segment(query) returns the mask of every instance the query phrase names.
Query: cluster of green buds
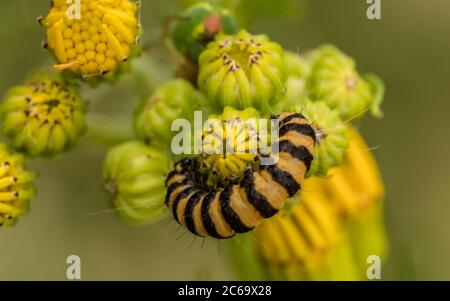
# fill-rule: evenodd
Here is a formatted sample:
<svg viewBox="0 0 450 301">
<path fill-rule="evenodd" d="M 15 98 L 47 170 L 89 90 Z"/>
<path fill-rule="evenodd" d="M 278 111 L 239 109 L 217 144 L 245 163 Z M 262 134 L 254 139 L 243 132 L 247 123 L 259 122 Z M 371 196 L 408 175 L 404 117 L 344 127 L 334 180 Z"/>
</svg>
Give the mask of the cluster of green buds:
<svg viewBox="0 0 450 301">
<path fill-rule="evenodd" d="M 140 25 L 138 16 L 140 3 L 127 0 L 83 0 L 78 7 L 74 4 L 65 0 L 53 0 L 51 8 L 47 16 L 39 18 L 39 22 L 47 30 L 47 39 L 45 45 L 54 55 L 58 63 L 54 67 L 59 70 L 67 70 L 86 79 L 94 76 L 107 74 L 117 70 L 125 62 L 137 52 L 137 46 L 139 39 L 139 31 Z"/>
<path fill-rule="evenodd" d="M 316 135 L 316 143 L 308 180 L 331 175 L 336 180 L 326 184 L 336 192 L 336 197 L 322 198 L 339 204 L 337 212 L 327 211 L 328 220 L 338 220 L 340 215 L 356 216 L 359 208 L 370 202 L 345 202 L 349 189 L 343 190 L 350 181 L 342 176 L 347 172 L 337 169 L 345 163 L 355 173 L 355 163 L 364 161 L 348 160 L 348 154 L 358 154 L 359 149 L 349 148 L 349 126 L 344 122 L 370 111 L 374 116 L 381 116 L 380 106 L 384 91 L 383 83 L 374 74 L 360 75 L 353 60 L 335 47 L 326 45 L 303 54 L 288 52 L 266 35 L 249 33 L 246 29 L 240 29 L 233 14 L 225 8 L 201 1 L 171 19 L 168 30 L 171 43 L 191 69 L 188 77 L 173 79 L 158 87 L 142 103 L 136 111 L 134 125 L 137 139 L 112 147 L 106 155 L 103 167 L 104 186 L 111 196 L 111 205 L 122 219 L 131 224 L 147 224 L 161 219 L 168 212 L 164 202 L 166 191 L 164 180 L 175 158 L 168 152 L 177 129 L 172 128 L 174 120 L 183 119 L 192 125 L 195 110 L 202 110 L 210 119 L 218 119 L 222 128 L 201 129 L 202 151 L 197 157 L 201 166 L 199 172 L 208 175 L 208 185 L 224 184 L 240 178 L 248 167 L 254 167 L 258 157 L 250 138 L 260 133 L 247 120 L 259 118 L 271 119 L 270 115 L 286 112 L 300 113 L 311 123 Z M 48 14 L 38 20 L 46 31 L 45 46 L 57 61 L 54 67 L 59 74 L 40 73 L 22 85 L 11 88 L 0 104 L 1 131 L 13 149 L 23 154 L 11 153 L 5 145 L 0 144 L 0 225 L 13 225 L 28 209 L 28 201 L 35 193 L 33 186 L 34 174 L 24 169 L 24 155 L 54 157 L 73 147 L 86 130 L 85 115 L 88 107 L 81 97 L 78 79 L 91 80 L 115 79 L 139 51 L 140 25 L 140 2 L 129 0 L 83 0 L 77 7 L 77 1 L 53 0 Z M 322 211 L 309 200 L 306 206 L 283 211 L 288 217 L 293 212 L 302 217 L 302 225 L 308 228 L 309 206 L 313 206 L 314 216 L 319 217 Z M 361 172 L 361 189 L 371 192 L 367 200 L 372 200 L 380 185 L 371 188 L 363 179 L 375 178 Z M 218 134 L 225 148 L 219 153 L 210 152 L 216 147 L 209 138 Z M 278 220 L 280 231 L 288 231 L 298 244 L 291 224 Z M 236 130 L 233 140 L 228 140 L 227 126 L 231 122 Z M 319 229 L 323 224 L 317 222 L 310 228 Z M 245 152 L 228 153 L 228 148 Z M 279 237 L 268 230 L 268 237 Z M 313 235 L 318 242 L 321 236 Z"/>
<path fill-rule="evenodd" d="M 94 84 L 104 79 L 115 79 L 127 65 L 123 64 L 137 53 L 140 30 L 139 16 L 140 2 L 129 0 L 89 0 L 77 1 L 53 0 L 47 16 L 38 18 L 39 23 L 46 29 L 46 40 L 44 45 L 54 56 L 57 63 L 53 66 L 57 74 L 51 74 L 46 71 L 39 72 L 24 84 L 10 88 L 0 105 L 0 121 L 2 125 L 1 132 L 15 150 L 31 157 L 39 156 L 54 157 L 74 147 L 86 129 L 85 115 L 87 110 L 87 103 L 81 99 L 80 85 L 75 81 L 80 78 L 93 80 L 89 82 Z M 22 170 L 22 156 L 10 155 L 2 148 L 1 189 L 0 224 L 12 225 L 16 217 L 27 211 L 27 201 L 35 192 L 30 186 L 34 176 Z"/>
<path fill-rule="evenodd" d="M 193 68 L 194 79 L 188 77 L 169 81 L 156 89 L 140 106 L 135 114 L 134 125 L 137 138 L 151 147 L 169 150 L 176 132 L 172 131 L 172 122 L 182 117 L 192 124 L 193 111 L 199 109 L 210 114 L 207 119 L 219 119 L 222 124 L 222 131 L 202 129 L 201 151 L 199 156 L 201 172 L 208 174 L 209 184 L 223 183 L 239 178 L 244 170 L 255 163 L 255 153 L 250 152 L 242 154 L 210 153 L 216 146 L 210 143 L 209 137 L 222 133 L 219 138 L 226 138 L 226 123 L 241 122 L 242 129 L 248 127 L 246 120 L 253 118 L 268 118 L 272 113 L 293 112 L 300 113 L 310 121 L 316 133 L 317 143 L 311 168 L 307 176 L 326 176 L 329 169 L 342 164 L 348 145 L 348 126 L 343 120 L 355 115 L 362 115 L 367 109 L 377 113 L 382 96 L 382 84 L 373 76 L 360 77 L 356 70 L 353 61 L 335 48 L 326 45 L 305 54 L 297 54 L 286 50 L 264 35 L 254 35 L 243 29 L 239 30 L 234 16 L 224 8 L 201 1 L 170 20 L 169 34 L 172 44 Z M 118 180 L 113 189 L 109 189 L 113 196 L 114 206 L 121 212 L 125 202 L 115 188 L 123 180 Z M 239 131 L 232 141 L 231 148 L 239 148 L 238 142 L 249 145 L 249 131 L 242 131 L 240 138 Z M 109 170 L 112 161 L 108 158 L 105 162 L 105 170 Z M 105 183 L 111 183 L 111 176 L 105 176 Z M 150 191 L 156 192 L 150 182 L 142 181 L 151 187 Z M 174 157 L 167 153 L 167 161 Z M 131 153 L 126 160 L 133 160 Z M 133 214 L 141 209 L 135 209 Z"/>
<path fill-rule="evenodd" d="M 19 217 L 28 213 L 29 209 L 29 201 L 35 194 L 33 183 L 35 179 L 35 173 L 27 170 L 24 164 L 24 156 L 17 153 L 11 152 L 6 144 L 0 142 L 0 226 L 13 226 L 17 221 Z"/>
<path fill-rule="evenodd" d="M 23 85 L 14 87 L 7 93 L 4 99 L 0 104 L 0 118 L 2 125 L 2 133 L 9 138 L 14 148 L 25 153 L 30 156 L 36 156 L 40 155 L 52 157 L 73 147 L 84 132 L 86 127 L 85 122 L 86 103 L 80 99 L 77 87 L 68 84 L 59 77 L 42 73 L 35 76 Z"/>
<path fill-rule="evenodd" d="M 298 54 L 286 51 L 285 56 L 286 65 L 288 66 L 288 78 L 286 86 L 286 102 L 292 104 L 297 104 L 299 99 L 309 98 L 311 102 L 320 101 L 324 101 L 332 110 L 337 110 L 345 121 L 360 118 L 368 111 L 374 116 L 379 118 L 383 115 L 380 106 L 384 96 L 384 84 L 376 75 L 369 73 L 362 76 L 357 72 L 354 60 L 335 47 L 330 45 L 323 45 L 304 54 Z M 282 101 L 280 105 L 275 107 L 275 111 L 278 111 L 285 106 Z"/>
<path fill-rule="evenodd" d="M 258 118 L 271 120 L 271 116 L 293 111 L 302 115 L 312 124 L 316 139 L 311 167 L 302 186 L 303 192 L 293 197 L 279 214 L 256 228 L 259 242 L 245 250 L 250 256 L 245 257 L 239 248 L 240 267 L 247 269 L 251 260 L 262 258 L 256 265 L 265 265 L 265 274 L 277 279 L 297 279 L 312 271 L 315 277 L 333 278 L 333 274 L 318 274 L 328 260 L 338 269 L 349 266 L 347 255 L 324 259 L 342 246 L 343 241 L 349 244 L 360 259 L 374 249 L 360 236 L 366 232 L 377 235 L 379 244 L 374 250 L 384 251 L 382 222 L 379 218 L 379 202 L 384 191 L 376 165 L 361 137 L 349 121 L 370 111 L 376 118 L 382 115 L 380 108 L 384 92 L 383 82 L 373 74 L 359 74 L 354 60 L 335 47 L 326 45 L 301 54 L 288 51 L 265 35 L 253 34 L 239 27 L 233 14 L 225 8 L 201 1 L 170 20 L 168 31 L 171 44 L 183 59 L 177 73 L 178 79 L 173 79 L 156 88 L 141 104 L 135 113 L 134 126 L 137 139 L 114 146 L 107 152 L 103 166 L 104 185 L 111 198 L 111 205 L 122 220 L 135 225 L 153 223 L 164 217 L 168 210 L 164 203 L 166 193 L 165 179 L 175 158 L 169 151 L 176 133 L 172 122 L 182 118 L 192 126 L 195 109 L 219 121 L 219 127 L 201 128 L 201 153 L 196 155 L 200 164 L 199 175 L 205 175 L 210 186 L 225 185 L 241 178 L 245 169 L 255 166 L 257 157 L 249 138 L 261 134 L 246 121 Z M 46 46 L 56 58 L 56 70 L 85 79 L 111 77 L 120 73 L 137 51 L 140 32 L 139 15 L 140 2 L 128 0 L 83 0 L 79 11 L 64 0 L 53 0 L 49 14 L 39 20 L 47 32 Z M 2 131 L 15 148 L 31 156 L 54 156 L 73 146 L 84 131 L 86 106 L 75 87 L 58 77 L 40 75 L 24 85 L 11 89 L 0 106 L 0 119 L 3 124 Z M 12 154 L 0 144 L 0 224 L 12 225 L 18 217 L 27 212 L 28 200 L 35 194 L 32 185 L 34 174 L 23 169 L 23 156 Z M 351 241 L 345 239 L 347 222 L 353 220 L 360 224 Z M 214 153 L 216 139 L 222 141 L 222 152 Z M 233 140 L 228 140 L 227 126 L 233 123 Z M 228 148 L 244 150 L 244 153 L 227 153 Z M 189 72 L 178 72 L 187 67 Z"/>
</svg>

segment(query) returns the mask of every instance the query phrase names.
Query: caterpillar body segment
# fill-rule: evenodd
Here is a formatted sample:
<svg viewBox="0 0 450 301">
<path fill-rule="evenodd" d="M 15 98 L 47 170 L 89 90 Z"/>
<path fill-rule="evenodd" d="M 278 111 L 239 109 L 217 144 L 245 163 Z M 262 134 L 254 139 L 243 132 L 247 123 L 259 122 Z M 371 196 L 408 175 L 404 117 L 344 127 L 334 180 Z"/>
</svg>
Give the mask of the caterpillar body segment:
<svg viewBox="0 0 450 301">
<path fill-rule="evenodd" d="M 313 159 L 313 149 L 316 141 L 315 132 L 309 123 L 301 114 L 289 113 L 284 113 L 279 116 L 271 117 L 279 120 L 279 146 L 278 159 L 274 165 L 263 165 L 259 163 L 255 168 L 248 167 L 239 181 L 220 187 L 213 188 L 206 185 L 205 175 L 200 172 L 200 164 L 196 158 L 186 158 L 176 163 L 166 179 L 167 193 L 165 203 L 171 211 L 175 220 L 195 235 L 206 237 L 210 236 L 219 239 L 225 239 L 233 236 L 237 233 L 245 233 L 250 231 L 264 220 L 273 216 L 283 207 L 287 199 L 294 196 L 301 189 L 301 185 Z M 258 155 L 261 159 L 264 155 Z"/>
</svg>

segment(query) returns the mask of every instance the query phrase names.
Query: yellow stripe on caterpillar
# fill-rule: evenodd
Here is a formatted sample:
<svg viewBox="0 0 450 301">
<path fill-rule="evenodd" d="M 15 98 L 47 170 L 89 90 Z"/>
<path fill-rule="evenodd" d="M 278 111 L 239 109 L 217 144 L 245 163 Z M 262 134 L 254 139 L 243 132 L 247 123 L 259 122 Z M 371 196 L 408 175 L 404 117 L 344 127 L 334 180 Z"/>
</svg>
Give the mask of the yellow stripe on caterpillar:
<svg viewBox="0 0 450 301">
<path fill-rule="evenodd" d="M 281 209 L 288 198 L 293 196 L 300 190 L 305 174 L 309 170 L 313 157 L 311 144 L 315 144 L 315 132 L 309 123 L 300 114 L 286 113 L 278 120 L 281 124 L 278 161 L 272 165 L 262 165 L 263 156 L 259 153 L 255 165 L 248 166 L 241 178 L 233 179 L 230 184 L 214 186 L 208 186 L 197 158 L 186 158 L 176 163 L 167 178 L 166 183 L 167 190 L 166 203 L 177 222 L 186 227 L 194 234 L 204 236 L 205 232 L 210 236 L 220 239 L 228 238 L 237 233 L 244 233 L 250 231 L 264 220 L 273 216 Z M 214 161 L 215 169 L 225 174 L 225 170 L 239 170 L 239 163 L 225 164 L 223 156 Z M 296 249 L 304 249 L 302 242 L 296 241 Z M 294 121 L 288 122 L 288 117 Z M 209 162 L 208 158 L 202 162 Z M 295 132 L 299 135 L 291 135 Z M 200 233 L 197 229 L 202 229 Z"/>
</svg>

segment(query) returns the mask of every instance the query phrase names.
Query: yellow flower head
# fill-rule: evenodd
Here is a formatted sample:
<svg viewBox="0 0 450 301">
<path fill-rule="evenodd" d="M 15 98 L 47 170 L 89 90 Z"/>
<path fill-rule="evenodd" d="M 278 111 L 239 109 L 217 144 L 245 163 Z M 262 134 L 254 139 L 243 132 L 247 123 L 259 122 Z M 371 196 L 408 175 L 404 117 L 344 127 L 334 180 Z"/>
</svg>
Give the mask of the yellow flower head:
<svg viewBox="0 0 450 301">
<path fill-rule="evenodd" d="M 211 123 L 210 129 L 203 132 L 202 139 L 202 145 L 203 155 L 201 156 L 202 168 L 206 170 L 209 174 L 210 179 L 216 177 L 222 181 L 226 181 L 240 178 L 248 167 L 255 163 L 257 152 L 257 129 L 251 121 L 255 121 L 259 114 L 255 109 L 250 107 L 244 110 L 240 111 L 230 107 L 226 107 L 220 116 L 211 115 L 209 120 L 217 120 L 221 122 L 217 123 Z"/>
<path fill-rule="evenodd" d="M 88 0 L 78 1 L 54 0 L 53 5 L 46 17 L 41 18 L 40 22 L 47 31 L 47 41 L 46 45 L 54 54 L 58 62 L 55 68 L 62 70 L 69 70 L 86 78 L 101 74 L 105 74 L 115 70 L 121 64 L 126 61 L 131 54 L 133 47 L 137 42 L 138 37 L 139 21 L 137 15 L 139 4 L 128 0 Z"/>
<path fill-rule="evenodd" d="M 313 193 L 309 193 L 304 190 L 302 200 L 293 206 L 287 211 L 283 211 L 270 221 L 265 221 L 261 226 L 256 229 L 256 235 L 258 239 L 260 255 L 268 267 L 276 268 L 287 267 L 299 267 L 303 269 L 305 265 L 313 265 L 320 261 L 324 254 L 335 247 L 340 238 L 341 232 L 341 227 L 337 216 L 335 210 L 321 190 Z M 307 186 L 310 180 L 306 180 L 303 186 Z"/>
<path fill-rule="evenodd" d="M 0 226 L 11 226 L 15 224 L 18 217 L 27 214 L 28 210 L 28 200 L 35 195 L 35 190 L 33 186 L 33 182 L 35 178 L 35 173 L 25 170 L 24 165 L 24 158 L 22 155 L 11 153 L 4 143 L 0 143 Z"/>
<path fill-rule="evenodd" d="M 276 279 L 359 279 L 363 275 L 367 254 L 378 254 L 382 257 L 386 251 L 386 244 L 380 202 L 383 197 L 383 186 L 377 166 L 364 141 L 356 129 L 350 127 L 349 134 L 350 142 L 343 165 L 331 168 L 328 178 L 312 177 L 304 181 L 302 193 L 293 198 L 289 207 L 271 220 L 263 222 L 256 230 L 256 249 L 265 267 L 271 276 Z M 358 232 L 353 230 L 358 227 Z"/>
<path fill-rule="evenodd" d="M 73 147 L 86 130 L 85 115 L 87 105 L 80 97 L 77 87 L 69 85 L 60 78 L 43 73 L 39 73 L 24 84 L 11 88 L 0 104 L 0 120 L 2 124 L 2 133 L 10 140 L 13 147 L 31 156 L 36 156 L 40 155 L 52 157 L 61 153 Z"/>
</svg>

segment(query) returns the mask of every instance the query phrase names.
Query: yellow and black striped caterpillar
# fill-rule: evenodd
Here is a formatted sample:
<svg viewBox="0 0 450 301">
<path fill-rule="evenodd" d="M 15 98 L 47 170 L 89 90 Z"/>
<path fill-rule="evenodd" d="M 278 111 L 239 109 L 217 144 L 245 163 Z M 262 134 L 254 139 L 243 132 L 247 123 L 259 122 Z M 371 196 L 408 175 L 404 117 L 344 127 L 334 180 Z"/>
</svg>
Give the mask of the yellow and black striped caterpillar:
<svg viewBox="0 0 450 301">
<path fill-rule="evenodd" d="M 316 140 L 315 132 L 308 121 L 300 114 L 294 113 L 283 113 L 279 116 L 271 118 L 279 120 L 279 157 L 277 163 L 272 165 L 265 165 L 259 164 L 255 167 L 246 169 L 242 178 L 239 182 L 226 185 L 225 187 L 210 188 L 205 185 L 204 177 L 199 171 L 199 164 L 196 158 L 187 158 L 175 163 L 173 170 L 168 175 L 166 181 L 167 192 L 165 201 L 175 220 L 194 234 L 203 237 L 209 236 L 220 239 L 230 238 L 236 233 L 244 233 L 250 231 L 264 219 L 272 217 L 282 208 L 287 199 L 295 195 L 300 189 L 306 173 L 309 169 L 313 158 L 313 150 Z"/>
</svg>

